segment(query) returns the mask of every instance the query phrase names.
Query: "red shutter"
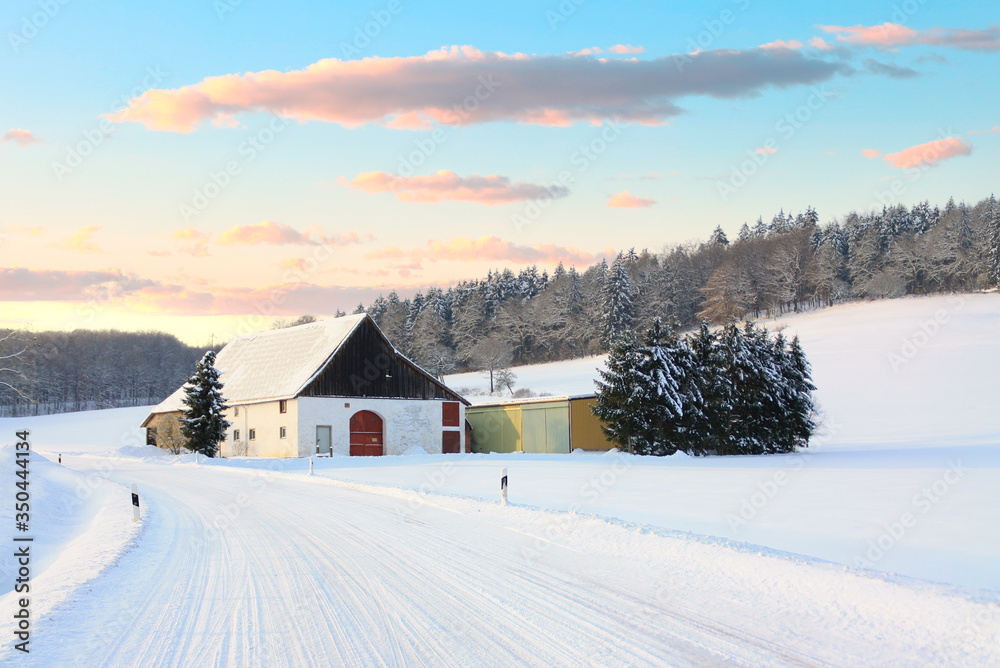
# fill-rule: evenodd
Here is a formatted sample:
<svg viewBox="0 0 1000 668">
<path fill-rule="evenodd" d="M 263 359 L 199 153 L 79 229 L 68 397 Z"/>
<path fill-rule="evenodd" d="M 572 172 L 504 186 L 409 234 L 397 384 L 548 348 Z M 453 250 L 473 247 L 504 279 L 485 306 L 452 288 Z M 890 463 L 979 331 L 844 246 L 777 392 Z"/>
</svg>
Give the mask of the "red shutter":
<svg viewBox="0 0 1000 668">
<path fill-rule="evenodd" d="M 442 431 L 442 453 L 446 454 L 453 453 L 460 453 L 461 449 L 461 431 Z"/>
<path fill-rule="evenodd" d="M 455 427 L 460 425 L 460 404 L 457 402 L 444 402 L 442 414 L 443 414 L 443 426 Z"/>
</svg>

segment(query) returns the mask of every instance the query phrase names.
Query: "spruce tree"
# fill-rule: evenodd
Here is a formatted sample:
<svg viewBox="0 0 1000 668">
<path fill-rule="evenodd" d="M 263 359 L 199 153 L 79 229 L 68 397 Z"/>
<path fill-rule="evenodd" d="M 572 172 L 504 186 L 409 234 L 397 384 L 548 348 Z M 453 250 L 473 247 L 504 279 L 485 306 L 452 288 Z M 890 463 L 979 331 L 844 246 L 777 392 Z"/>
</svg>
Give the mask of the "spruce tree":
<svg viewBox="0 0 1000 668">
<path fill-rule="evenodd" d="M 632 323 L 634 315 L 634 306 L 632 296 L 632 283 L 629 275 L 627 262 L 620 252 L 614 262 L 606 279 L 604 293 L 604 332 L 606 345 L 612 346 L 616 340 L 632 330 Z"/>
<path fill-rule="evenodd" d="M 641 361 L 639 349 L 634 337 L 629 333 L 616 340 L 607 357 L 606 370 L 599 370 L 600 380 L 596 380 L 597 398 L 591 412 L 603 422 L 602 429 L 607 437 L 630 452 L 635 451 L 637 442 L 648 434 L 648 422 L 646 416 L 649 404 L 647 386 L 641 382 L 639 372 Z"/>
<path fill-rule="evenodd" d="M 187 441 L 186 448 L 213 458 L 217 454 L 218 444 L 224 440 L 230 423 L 222 416 L 227 407 L 221 392 L 223 385 L 219 380 L 219 374 L 214 365 L 216 357 L 215 351 L 208 351 L 198 363 L 194 374 L 190 377 L 185 386 L 181 422 L 181 432 Z"/>
<path fill-rule="evenodd" d="M 996 199 L 992 193 L 987 203 L 986 218 L 986 223 L 985 227 L 990 240 L 989 247 L 989 254 L 988 258 L 989 264 L 988 279 L 995 287 L 1000 287 L 1000 211 L 998 211 L 998 204 Z"/>
<path fill-rule="evenodd" d="M 646 409 L 649 424 L 648 451 L 642 454 L 670 455 L 679 450 L 690 451 L 696 444 L 696 434 L 700 426 L 698 416 L 700 412 L 701 396 L 694 377 L 695 367 L 692 353 L 687 344 L 678 338 L 672 329 L 664 328 L 658 318 L 647 333 L 640 351 L 642 359 L 639 372 L 640 381 L 648 387 L 649 404 Z M 639 393 L 645 395 L 642 389 L 638 388 Z"/>
<path fill-rule="evenodd" d="M 724 247 L 729 245 L 728 239 L 721 227 L 722 226 L 717 226 L 710 236 L 708 243 L 711 245 L 716 245 Z"/>
<path fill-rule="evenodd" d="M 816 407 L 811 394 L 816 388 L 812 381 L 810 367 L 797 335 L 792 341 L 785 355 L 785 365 L 783 369 L 788 384 L 792 391 L 792 396 L 786 420 L 789 426 L 793 447 L 807 447 L 808 442 L 816 427 Z"/>
<path fill-rule="evenodd" d="M 697 334 L 690 338 L 690 348 L 693 379 L 696 385 L 698 402 L 692 404 L 685 420 L 691 433 L 689 437 L 690 449 L 687 454 L 702 455 L 721 452 L 723 442 L 727 440 L 729 413 L 732 407 L 733 387 L 729 376 L 723 372 L 723 360 L 718 339 L 710 330 L 707 323 L 702 322 Z"/>
</svg>

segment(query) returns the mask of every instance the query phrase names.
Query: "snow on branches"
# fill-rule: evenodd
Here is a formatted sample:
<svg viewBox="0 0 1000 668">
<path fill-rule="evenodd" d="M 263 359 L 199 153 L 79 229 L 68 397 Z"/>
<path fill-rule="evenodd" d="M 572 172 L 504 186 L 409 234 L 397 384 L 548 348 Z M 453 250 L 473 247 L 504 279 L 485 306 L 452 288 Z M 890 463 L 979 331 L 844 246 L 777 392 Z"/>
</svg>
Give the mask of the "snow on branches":
<svg viewBox="0 0 1000 668">
<path fill-rule="evenodd" d="M 714 334 L 704 323 L 698 333 L 683 339 L 656 320 L 641 341 L 629 336 L 620 338 L 609 354 L 606 372 L 602 370 L 594 412 L 604 423 L 607 437 L 638 454 L 668 455 L 680 450 L 693 455 L 718 454 L 759 454 L 789 452 L 806 445 L 816 426 L 810 369 L 797 338 L 789 343 L 780 334 L 772 338 L 766 330 L 747 322 L 742 328 L 731 324 Z"/>
<path fill-rule="evenodd" d="M 185 397 L 182 401 L 185 407 L 182 412 L 181 425 L 181 432 L 187 440 L 187 449 L 212 457 L 217 454 L 218 444 L 225 439 L 227 430 L 230 425 L 223 415 L 227 407 L 221 393 L 223 386 L 219 379 L 219 371 L 214 367 L 216 355 L 214 351 L 208 351 L 198 363 L 195 372 L 189 379 L 184 388 Z"/>
</svg>

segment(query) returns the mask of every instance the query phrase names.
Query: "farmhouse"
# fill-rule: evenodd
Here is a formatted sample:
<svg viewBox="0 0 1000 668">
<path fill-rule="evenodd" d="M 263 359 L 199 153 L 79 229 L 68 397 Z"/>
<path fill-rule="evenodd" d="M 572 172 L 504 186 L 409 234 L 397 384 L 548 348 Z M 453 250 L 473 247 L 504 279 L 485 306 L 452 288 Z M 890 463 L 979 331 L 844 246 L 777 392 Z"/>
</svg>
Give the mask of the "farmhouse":
<svg viewBox="0 0 1000 668">
<path fill-rule="evenodd" d="M 233 338 L 218 354 L 216 363 L 228 408 L 226 417 L 232 424 L 219 451 L 224 456 L 299 457 L 314 454 L 368 456 L 401 454 L 415 447 L 430 453 L 457 453 L 466 451 L 465 412 L 467 401 L 394 349 L 369 315 L 359 314 Z M 148 442 L 165 448 L 182 410 L 183 388 L 179 388 L 144 419 Z"/>
</svg>

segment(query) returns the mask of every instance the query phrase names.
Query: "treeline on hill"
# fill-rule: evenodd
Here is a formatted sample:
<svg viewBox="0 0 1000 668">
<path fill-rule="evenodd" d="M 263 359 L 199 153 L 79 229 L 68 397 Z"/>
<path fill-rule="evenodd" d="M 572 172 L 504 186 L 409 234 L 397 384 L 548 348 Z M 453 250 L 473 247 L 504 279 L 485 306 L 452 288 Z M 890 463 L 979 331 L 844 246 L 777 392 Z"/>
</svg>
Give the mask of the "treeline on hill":
<svg viewBox="0 0 1000 668">
<path fill-rule="evenodd" d="M 794 216 L 780 212 L 767 223 L 744 224 L 732 240 L 718 227 L 706 242 L 671 246 L 658 253 L 631 250 L 580 271 L 559 265 L 551 275 L 532 266 L 515 273 L 509 269 L 490 272 L 485 279 L 464 281 L 446 289 L 434 288 L 404 300 L 393 292 L 354 312 L 368 311 L 399 350 L 435 374 L 482 369 L 502 372 L 505 366 L 567 359 L 607 351 L 611 341 L 625 333 L 645 332 L 658 317 L 679 331 L 696 329 L 702 321 L 717 323 L 771 315 L 858 298 L 880 298 L 948 291 L 972 291 L 1000 283 L 1000 215 L 994 196 L 971 205 L 949 201 L 942 210 L 925 202 L 910 208 L 900 205 L 869 213 L 853 213 L 822 226 L 813 208 Z M 56 412 L 158 403 L 184 382 L 205 350 L 184 345 L 167 334 L 80 331 L 37 333 L 28 354 L 4 361 L 4 343 L 0 345 L 0 415 Z M 311 315 L 295 321 L 281 321 L 276 327 L 311 321 Z M 496 384 L 511 389 L 510 381 Z"/>
<path fill-rule="evenodd" d="M 628 331 L 612 344 L 605 371 L 601 371 L 594 413 L 607 425 L 601 427 L 610 439 L 632 453 L 648 455 L 670 455 L 680 450 L 692 455 L 764 454 L 790 452 L 807 445 L 816 425 L 816 409 L 813 401 L 810 368 L 797 338 L 788 343 L 780 333 L 772 338 L 766 330 L 748 322 L 741 328 L 731 323 L 714 334 L 704 322 L 696 334 L 682 338 L 656 320 L 640 342 Z"/>
<path fill-rule="evenodd" d="M 924 202 L 911 208 L 901 205 L 866 214 L 853 213 L 823 226 L 812 208 L 796 216 L 780 212 L 768 223 L 744 224 L 732 241 L 718 227 L 707 242 L 669 247 L 658 253 L 628 251 L 581 271 L 559 265 L 551 276 L 531 265 L 516 274 L 508 269 L 492 272 L 483 280 L 464 281 L 445 290 L 434 288 L 404 300 L 394 292 L 354 311 L 367 310 L 398 348 L 434 373 L 490 368 L 498 345 L 506 348 L 509 363 L 524 364 L 558 360 L 605 352 L 613 338 L 625 331 L 643 332 L 657 317 L 681 330 L 695 329 L 703 319 L 713 323 L 766 316 L 858 298 L 882 298 L 950 291 L 969 291 L 997 285 L 1000 278 L 1000 216 L 993 196 L 972 206 L 949 201 L 943 210 Z"/>
<path fill-rule="evenodd" d="M 17 359 L 11 357 L 5 367 L 12 369 L 7 383 L 0 382 L 0 415 L 5 417 L 158 404 L 187 380 L 206 349 L 185 345 L 172 335 L 155 332 L 124 332 L 113 330 L 77 330 L 72 332 L 19 333 L 8 341 L 7 351 L 25 350 Z"/>
</svg>

